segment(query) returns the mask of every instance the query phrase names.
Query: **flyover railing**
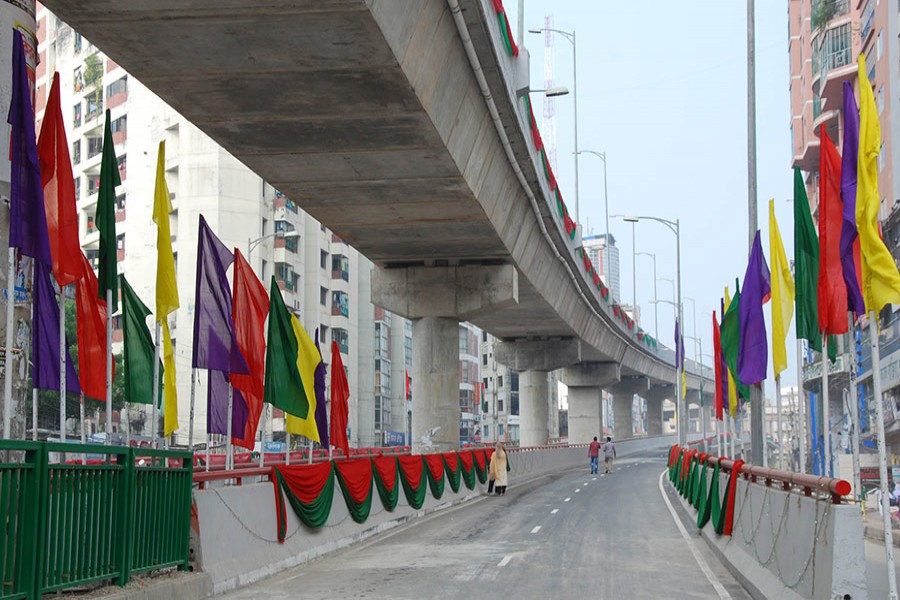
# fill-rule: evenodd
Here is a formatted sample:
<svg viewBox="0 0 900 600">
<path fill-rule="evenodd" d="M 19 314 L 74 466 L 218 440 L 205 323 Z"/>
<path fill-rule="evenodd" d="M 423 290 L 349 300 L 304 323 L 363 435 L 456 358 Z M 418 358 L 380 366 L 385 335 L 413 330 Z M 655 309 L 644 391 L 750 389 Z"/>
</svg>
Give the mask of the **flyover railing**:
<svg viewBox="0 0 900 600">
<path fill-rule="evenodd" d="M 103 581 L 113 581 L 121 586 L 128 582 L 133 574 L 167 567 L 188 568 L 190 527 L 192 454 L 188 452 L 105 446 L 0 440 L 0 515 L 4 520 L 0 533 L 0 600 L 37 599 L 44 594 Z M 103 458 L 90 464 L 52 462 L 54 456 L 75 452 Z"/>
</svg>

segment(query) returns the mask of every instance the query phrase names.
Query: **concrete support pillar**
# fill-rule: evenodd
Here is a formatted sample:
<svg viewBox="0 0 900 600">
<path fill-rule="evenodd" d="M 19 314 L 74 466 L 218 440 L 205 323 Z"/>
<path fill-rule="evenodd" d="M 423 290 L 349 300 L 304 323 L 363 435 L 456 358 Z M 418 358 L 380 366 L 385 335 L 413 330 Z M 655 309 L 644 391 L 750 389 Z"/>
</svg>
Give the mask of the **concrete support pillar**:
<svg viewBox="0 0 900 600">
<path fill-rule="evenodd" d="M 601 387 L 568 387 L 568 425 L 569 429 L 568 440 L 570 444 L 589 443 L 595 436 L 602 437 L 601 392 Z"/>
<path fill-rule="evenodd" d="M 546 445 L 549 435 L 549 394 L 546 371 L 529 370 L 520 373 L 519 379 L 520 409 L 520 447 Z"/>
<path fill-rule="evenodd" d="M 614 397 L 614 404 L 613 408 L 614 414 L 614 432 L 617 439 L 629 438 L 633 436 L 633 412 L 634 396 L 631 394 L 616 394 Z"/>
<path fill-rule="evenodd" d="M 412 421 L 412 453 L 452 451 L 459 448 L 459 326 L 456 318 L 438 317 L 426 317 L 413 320 L 412 335 L 412 396 L 413 400 Z"/>
<path fill-rule="evenodd" d="M 663 398 L 657 399 L 646 399 L 647 403 L 647 414 L 648 436 L 657 436 L 662 435 L 662 410 Z"/>
</svg>

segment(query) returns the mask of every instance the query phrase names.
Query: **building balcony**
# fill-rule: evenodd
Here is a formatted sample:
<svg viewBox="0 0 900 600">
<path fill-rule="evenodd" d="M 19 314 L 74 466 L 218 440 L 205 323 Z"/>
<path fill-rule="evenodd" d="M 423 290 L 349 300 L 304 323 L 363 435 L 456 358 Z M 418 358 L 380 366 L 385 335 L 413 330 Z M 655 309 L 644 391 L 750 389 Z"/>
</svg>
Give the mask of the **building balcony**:
<svg viewBox="0 0 900 600">
<path fill-rule="evenodd" d="M 819 159 L 820 143 L 817 138 L 811 137 L 805 141 L 804 146 L 801 153 L 794 156 L 792 162 L 792 166 L 798 167 L 802 170 L 808 172 L 813 171 L 817 171 L 819 167 Z"/>
<path fill-rule="evenodd" d="M 813 134 L 819 139 L 821 135 L 821 125 L 825 124 L 827 133 L 833 143 L 837 144 L 840 139 L 840 111 L 836 110 L 824 110 L 813 120 Z"/>
<path fill-rule="evenodd" d="M 837 397 L 848 384 L 849 380 L 849 362 L 844 354 L 839 354 L 835 362 L 825 361 L 828 365 L 829 381 L 828 385 L 830 396 Z M 822 360 L 816 362 L 804 364 L 803 369 L 803 386 L 806 391 L 818 394 L 822 392 L 822 377 L 823 371 Z"/>
</svg>

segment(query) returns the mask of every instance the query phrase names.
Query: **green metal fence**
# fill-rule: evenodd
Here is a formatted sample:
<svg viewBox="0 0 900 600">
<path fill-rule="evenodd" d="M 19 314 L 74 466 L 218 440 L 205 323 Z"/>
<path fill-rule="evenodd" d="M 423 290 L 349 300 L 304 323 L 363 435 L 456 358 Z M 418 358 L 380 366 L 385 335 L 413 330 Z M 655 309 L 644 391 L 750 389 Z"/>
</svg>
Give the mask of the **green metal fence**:
<svg viewBox="0 0 900 600">
<path fill-rule="evenodd" d="M 91 445 L 81 445 L 0 440 L 0 527 L 0 600 L 39 599 L 41 594 L 103 580 L 110 580 L 125 586 L 133 573 L 172 566 L 187 570 L 189 554 L 192 453 L 184 452 Z M 63 453 L 79 457 L 84 453 L 103 459 L 84 464 L 50 463 L 52 453 Z M 181 466 L 167 466 L 171 458 Z"/>
</svg>

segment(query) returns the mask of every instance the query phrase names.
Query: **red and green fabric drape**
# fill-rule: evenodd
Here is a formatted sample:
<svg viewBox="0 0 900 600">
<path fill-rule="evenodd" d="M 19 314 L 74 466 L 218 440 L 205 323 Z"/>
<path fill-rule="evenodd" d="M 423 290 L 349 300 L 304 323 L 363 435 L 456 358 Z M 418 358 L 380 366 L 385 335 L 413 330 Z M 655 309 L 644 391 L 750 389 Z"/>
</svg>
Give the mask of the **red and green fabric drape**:
<svg viewBox="0 0 900 600">
<path fill-rule="evenodd" d="M 507 53 L 511 56 L 517 57 L 520 52 L 513 37 L 509 21 L 502 0 L 493 0 L 493 6 L 497 15 L 499 27 Z"/>
<path fill-rule="evenodd" d="M 744 462 L 740 460 L 734 462 L 723 495 L 719 490 L 720 459 L 695 450 L 681 448 L 676 445 L 671 448 L 668 459 L 669 477 L 675 488 L 698 511 L 697 525 L 701 528 L 711 521 L 716 534 L 730 536 L 733 530 L 736 499 L 736 487 Z M 711 475 L 706 477 L 712 460 Z M 707 489 L 707 478 L 710 482 Z"/>
</svg>

